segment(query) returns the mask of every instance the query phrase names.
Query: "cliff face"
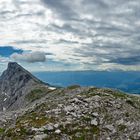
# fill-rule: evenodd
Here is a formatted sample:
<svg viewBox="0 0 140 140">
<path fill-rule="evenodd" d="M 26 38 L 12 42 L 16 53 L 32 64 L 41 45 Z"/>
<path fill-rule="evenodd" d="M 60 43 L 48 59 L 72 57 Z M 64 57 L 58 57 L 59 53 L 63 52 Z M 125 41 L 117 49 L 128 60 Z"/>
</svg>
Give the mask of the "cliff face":
<svg viewBox="0 0 140 140">
<path fill-rule="evenodd" d="M 32 75 L 32 74 L 25 70 L 25 69 L 15 62 L 10 62 L 8 65 L 8 67 L 3 73 L 0 78 L 0 110 L 2 110 L 4 111 L 8 109 L 16 109 L 22 107 L 22 106 L 25 102 L 24 103 L 23 97 L 35 86 L 39 84 L 43 84 L 43 82 L 42 82 Z"/>
</svg>

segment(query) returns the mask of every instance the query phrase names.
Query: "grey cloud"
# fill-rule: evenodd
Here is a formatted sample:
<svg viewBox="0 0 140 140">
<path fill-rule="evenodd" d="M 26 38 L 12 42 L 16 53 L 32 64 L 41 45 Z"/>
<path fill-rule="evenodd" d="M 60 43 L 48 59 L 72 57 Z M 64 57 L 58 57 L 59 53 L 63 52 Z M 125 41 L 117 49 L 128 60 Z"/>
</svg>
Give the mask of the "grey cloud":
<svg viewBox="0 0 140 140">
<path fill-rule="evenodd" d="M 132 50 L 131 46 L 130 48 L 126 46 L 122 46 L 119 44 L 108 44 L 101 46 L 98 45 L 100 44 L 93 44 L 95 43 L 88 45 L 83 45 L 79 50 L 78 48 L 74 49 L 75 55 L 75 56 L 79 56 L 86 59 L 86 57 L 90 58 L 90 63 L 96 64 L 99 65 L 107 63 L 112 63 L 125 65 L 138 65 L 140 64 L 140 60 L 139 49 L 138 47 L 134 47 L 136 48 Z M 95 60 L 94 58 L 96 58 L 96 62 Z"/>
<path fill-rule="evenodd" d="M 85 0 L 87 1 L 83 0 L 82 4 L 85 5 L 89 5 L 87 6 L 93 8 L 94 7 L 103 8 L 104 9 L 109 8 L 107 4 L 106 4 L 104 0 Z"/>
<path fill-rule="evenodd" d="M 12 11 L 5 10 L 3 11 L 1 11 L 0 14 L 1 15 L 13 14 L 14 12 L 15 11 L 10 12 Z"/>
<path fill-rule="evenodd" d="M 58 44 L 62 44 L 60 43 L 69 44 L 79 44 L 79 42 L 77 41 L 71 41 L 63 39 L 60 39 L 60 40 L 55 43 Z"/>
<path fill-rule="evenodd" d="M 46 43 L 48 42 L 44 39 L 45 40 L 37 40 L 31 39 L 33 40 L 17 40 L 13 42 L 10 43 L 14 44 L 12 43 L 20 45 L 21 44 L 37 44 L 42 43 Z"/>
<path fill-rule="evenodd" d="M 114 63 L 126 65 L 139 65 L 140 63 L 140 54 L 139 56 L 134 56 L 126 57 L 122 57 L 115 59 L 113 59 L 109 62 Z"/>
<path fill-rule="evenodd" d="M 61 27 L 57 25 L 53 24 L 49 26 L 53 29 L 54 29 L 55 32 L 59 32 L 60 33 L 65 32 L 63 33 L 67 32 L 75 34 L 81 34 L 81 30 L 77 28 L 72 27 L 70 24 L 65 24 L 62 26 Z"/>
<path fill-rule="evenodd" d="M 71 1 L 67 0 L 41 0 L 44 4 L 50 8 L 56 12 L 54 13 L 56 13 L 61 17 L 64 19 L 74 19 L 72 18 L 76 17 L 77 14 L 74 12 L 73 7 L 72 7 L 68 4 L 71 4 Z"/>
<path fill-rule="evenodd" d="M 21 54 L 15 53 L 11 55 L 11 58 L 17 61 L 22 61 L 31 63 L 40 62 L 45 62 L 46 60 L 46 54 L 43 52 L 33 52 L 29 53 L 23 53 Z"/>
<path fill-rule="evenodd" d="M 14 18 L 26 17 L 37 16 L 44 16 L 44 13 L 40 11 L 39 12 L 31 13 L 20 14 L 15 16 Z"/>
</svg>

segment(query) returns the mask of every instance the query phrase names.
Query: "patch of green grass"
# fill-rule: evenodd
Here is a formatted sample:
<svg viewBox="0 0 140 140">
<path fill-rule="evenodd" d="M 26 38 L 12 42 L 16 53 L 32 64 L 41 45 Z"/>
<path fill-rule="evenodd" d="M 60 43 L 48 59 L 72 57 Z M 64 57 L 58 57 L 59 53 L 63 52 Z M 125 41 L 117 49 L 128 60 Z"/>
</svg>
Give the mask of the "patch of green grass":
<svg viewBox="0 0 140 140">
<path fill-rule="evenodd" d="M 34 134 L 30 132 L 32 131 L 27 130 L 25 127 L 21 127 L 19 128 L 9 128 L 4 135 L 4 137 L 7 137 L 11 139 L 12 140 L 18 140 L 21 139 L 19 140 L 26 139 L 27 136 L 32 135 Z"/>
<path fill-rule="evenodd" d="M 113 90 L 109 89 L 103 89 L 95 87 L 90 88 L 88 91 L 81 93 L 83 94 L 87 96 L 85 97 L 90 97 L 98 95 L 98 96 L 102 97 L 109 96 L 110 93 L 111 96 L 113 92 Z M 104 94 L 107 93 L 108 93 L 108 94 Z"/>
<path fill-rule="evenodd" d="M 41 104 L 36 106 L 34 110 L 36 112 L 44 112 L 45 110 L 49 110 L 48 105 L 49 104 L 43 103 Z"/>
<path fill-rule="evenodd" d="M 14 132 L 14 128 L 11 128 L 6 131 L 6 136 L 9 137 L 16 136 L 16 134 Z"/>
<path fill-rule="evenodd" d="M 25 125 L 36 127 L 40 127 L 45 125 L 46 123 L 51 121 L 52 119 L 51 118 L 47 118 L 45 115 L 45 114 L 38 113 L 32 112 L 33 113 L 26 114 L 19 118 L 18 119 L 16 123 L 16 127 L 20 128 Z"/>
<path fill-rule="evenodd" d="M 130 100 L 126 100 L 126 103 L 130 105 L 131 105 L 131 106 L 136 108 L 134 101 L 133 101 L 129 99 Z"/>
<path fill-rule="evenodd" d="M 100 130 L 98 126 L 92 126 L 91 131 L 92 129 L 93 134 L 95 134 L 99 135 L 100 131 Z"/>
<path fill-rule="evenodd" d="M 17 118 L 16 123 L 14 127 L 15 128 L 10 128 L 5 132 L 5 136 L 10 138 L 12 140 L 16 139 L 19 140 L 26 139 L 26 137 L 31 136 L 35 134 L 35 132 L 31 130 L 32 127 L 39 128 L 47 124 L 47 123 L 51 123 L 55 121 L 55 118 L 50 117 L 46 117 L 46 114 L 43 112 L 35 112 L 31 111 L 33 112 L 27 112 L 23 115 Z"/>
<path fill-rule="evenodd" d="M 126 128 L 126 126 L 122 124 L 121 123 L 118 127 L 119 131 L 124 131 Z"/>
<path fill-rule="evenodd" d="M 68 86 L 67 89 L 71 89 L 69 90 L 80 88 L 80 85 L 70 85 L 72 86 Z"/>
<path fill-rule="evenodd" d="M 21 127 L 19 131 L 20 135 L 27 135 L 28 133 L 27 129 L 23 127 Z"/>
<path fill-rule="evenodd" d="M 97 138 L 99 136 L 100 130 L 98 126 L 89 126 L 91 125 L 87 126 L 86 124 L 81 126 L 80 124 L 76 123 L 74 124 L 68 124 L 64 127 L 65 126 L 60 126 L 60 128 L 62 132 L 63 133 L 68 134 L 72 139 L 73 140 L 82 140 L 89 139 L 93 139 L 93 136 L 94 134 Z M 78 134 L 79 136 L 76 135 Z"/>
<path fill-rule="evenodd" d="M 118 91 L 118 92 L 115 91 L 112 95 L 116 98 L 126 99 L 128 96 L 124 93 Z"/>
<path fill-rule="evenodd" d="M 25 96 L 25 99 L 31 102 L 35 101 L 35 100 L 39 99 L 45 95 L 46 93 L 46 91 L 42 88 L 38 88 L 33 90 Z"/>
<path fill-rule="evenodd" d="M 0 134 L 4 133 L 5 129 L 4 128 L 0 128 Z"/>
<path fill-rule="evenodd" d="M 86 116 L 81 119 L 86 122 L 86 123 L 91 122 L 91 118 L 88 116 Z"/>
</svg>

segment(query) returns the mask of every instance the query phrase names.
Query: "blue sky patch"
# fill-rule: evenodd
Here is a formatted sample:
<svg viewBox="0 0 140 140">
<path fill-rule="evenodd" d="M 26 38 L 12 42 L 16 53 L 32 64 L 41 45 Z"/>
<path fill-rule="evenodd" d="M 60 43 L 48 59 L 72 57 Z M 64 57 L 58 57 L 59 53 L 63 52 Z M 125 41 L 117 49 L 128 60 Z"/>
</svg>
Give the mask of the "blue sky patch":
<svg viewBox="0 0 140 140">
<path fill-rule="evenodd" d="M 0 55 L 3 57 L 8 57 L 14 53 L 18 53 L 20 54 L 24 51 L 20 49 L 16 49 L 11 46 L 0 46 Z"/>
</svg>

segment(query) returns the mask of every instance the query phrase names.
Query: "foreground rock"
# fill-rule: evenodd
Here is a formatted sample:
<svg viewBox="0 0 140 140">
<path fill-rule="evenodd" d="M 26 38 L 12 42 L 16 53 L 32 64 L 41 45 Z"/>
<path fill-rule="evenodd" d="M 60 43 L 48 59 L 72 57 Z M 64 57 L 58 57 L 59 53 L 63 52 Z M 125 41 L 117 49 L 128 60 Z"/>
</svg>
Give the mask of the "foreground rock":
<svg viewBox="0 0 140 140">
<path fill-rule="evenodd" d="M 9 118 L 3 118 L 3 126 L 1 129 L 1 138 L 7 140 L 19 139 L 32 140 L 86 140 L 120 140 L 140 140 L 140 98 L 130 95 L 125 94 L 118 91 L 114 91 L 109 89 L 100 89 L 92 87 L 90 88 L 72 87 L 64 89 L 58 89 L 54 91 L 49 92 L 42 98 L 36 101 L 36 103 L 22 111 L 15 112 L 18 117 L 14 117 L 12 118 L 9 114 Z"/>
</svg>

